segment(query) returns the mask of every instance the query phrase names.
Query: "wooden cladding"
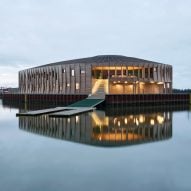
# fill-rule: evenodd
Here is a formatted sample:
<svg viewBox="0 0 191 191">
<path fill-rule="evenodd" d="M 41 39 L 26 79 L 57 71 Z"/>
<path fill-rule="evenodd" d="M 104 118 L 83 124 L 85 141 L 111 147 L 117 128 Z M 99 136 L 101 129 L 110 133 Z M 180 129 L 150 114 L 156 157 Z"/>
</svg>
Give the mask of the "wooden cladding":
<svg viewBox="0 0 191 191">
<path fill-rule="evenodd" d="M 83 94 L 88 95 L 92 93 L 93 83 L 94 79 L 108 79 L 108 84 L 109 94 L 122 93 L 131 94 L 136 94 L 159 93 L 163 94 L 168 93 L 172 93 L 172 66 L 163 64 L 159 64 L 152 62 L 141 61 L 133 62 L 123 61 L 115 62 L 107 57 L 108 62 L 77 63 L 63 64 L 55 64 L 38 67 L 25 70 L 19 72 L 19 87 L 20 93 L 27 94 L 63 94 L 67 95 L 74 94 Z M 121 91 L 118 91 L 114 86 L 116 81 L 121 83 L 118 88 Z M 146 83 L 145 88 L 142 88 L 141 83 Z M 131 83 L 129 87 L 128 84 L 132 82 L 133 90 L 131 91 Z M 115 57 L 116 59 L 121 58 L 119 57 Z M 120 86 L 124 86 L 121 89 Z M 130 91 L 126 91 L 128 88 Z M 155 83 L 153 85 L 150 83 Z"/>
</svg>

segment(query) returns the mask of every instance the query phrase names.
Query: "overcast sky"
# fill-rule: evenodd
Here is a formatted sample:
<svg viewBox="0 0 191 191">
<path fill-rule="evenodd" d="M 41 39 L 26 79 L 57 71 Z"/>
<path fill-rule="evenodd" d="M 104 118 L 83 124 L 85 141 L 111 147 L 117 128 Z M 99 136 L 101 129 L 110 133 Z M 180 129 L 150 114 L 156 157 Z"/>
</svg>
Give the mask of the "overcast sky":
<svg viewBox="0 0 191 191">
<path fill-rule="evenodd" d="M 0 0 L 0 86 L 11 86 L 16 87 L 18 84 L 18 71 L 31 67 L 52 62 L 104 54 L 115 54 L 146 59 L 173 65 L 174 79 L 174 88 L 191 88 L 191 10 L 191 0 L 90 0 Z"/>
</svg>

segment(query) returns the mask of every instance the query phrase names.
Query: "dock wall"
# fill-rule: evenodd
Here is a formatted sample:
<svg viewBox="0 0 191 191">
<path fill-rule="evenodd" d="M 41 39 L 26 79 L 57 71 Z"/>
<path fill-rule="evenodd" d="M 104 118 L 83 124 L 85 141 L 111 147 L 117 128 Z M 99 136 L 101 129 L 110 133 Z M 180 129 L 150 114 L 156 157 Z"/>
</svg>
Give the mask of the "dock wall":
<svg viewBox="0 0 191 191">
<path fill-rule="evenodd" d="M 86 98 L 88 96 L 86 95 L 69 95 L 51 94 L 4 94 L 2 98 L 5 105 L 9 105 L 9 103 L 12 103 L 18 105 L 16 106 L 25 104 L 34 105 L 38 104 L 41 105 L 58 106 L 66 106 L 73 103 Z"/>
<path fill-rule="evenodd" d="M 105 105 L 115 104 L 136 105 L 155 105 L 174 104 L 190 104 L 191 102 L 191 95 L 189 94 L 136 94 L 120 94 L 122 95 L 116 94 L 108 95 L 106 95 L 105 100 Z M 22 103 L 39 104 L 37 103 L 44 104 L 50 104 L 66 106 L 80 100 L 84 99 L 89 96 L 87 95 L 70 95 L 50 94 L 4 94 L 2 98 L 4 103 L 5 102 L 11 102 Z"/>
<path fill-rule="evenodd" d="M 188 94 L 141 94 L 131 95 L 133 94 L 120 95 L 114 94 L 116 95 L 106 95 L 105 104 L 117 104 L 136 105 L 156 105 L 175 104 L 189 104 L 190 100 L 190 95 Z"/>
</svg>

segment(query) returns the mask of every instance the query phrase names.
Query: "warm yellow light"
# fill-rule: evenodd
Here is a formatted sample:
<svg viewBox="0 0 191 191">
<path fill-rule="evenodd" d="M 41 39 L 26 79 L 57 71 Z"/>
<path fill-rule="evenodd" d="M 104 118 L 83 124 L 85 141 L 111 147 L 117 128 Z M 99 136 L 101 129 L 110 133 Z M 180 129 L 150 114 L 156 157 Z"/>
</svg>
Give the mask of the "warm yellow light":
<svg viewBox="0 0 191 191">
<path fill-rule="evenodd" d="M 97 80 L 92 89 L 92 92 L 93 94 L 96 93 L 103 81 L 102 78 L 101 80 Z"/>
<path fill-rule="evenodd" d="M 117 82 L 120 83 L 120 81 Z"/>
<path fill-rule="evenodd" d="M 118 121 L 118 125 L 120 128 L 120 121 Z"/>
<path fill-rule="evenodd" d="M 114 122 L 113 120 L 114 124 L 116 124 L 117 118 L 114 118 Z"/>
<path fill-rule="evenodd" d="M 104 125 L 108 126 L 109 122 L 109 118 L 108 117 L 104 117 L 104 119 L 100 118 L 97 114 L 98 113 L 94 112 L 92 114 L 92 118 L 96 124 L 97 125 Z"/>
<path fill-rule="evenodd" d="M 126 124 L 127 124 L 128 121 L 126 117 L 124 120 L 125 125 Z"/>
<path fill-rule="evenodd" d="M 151 125 L 154 125 L 155 123 L 154 119 L 151 119 L 150 122 Z"/>
<path fill-rule="evenodd" d="M 129 88 L 133 88 L 133 87 L 132 83 L 130 86 L 129 84 Z"/>
<path fill-rule="evenodd" d="M 164 117 L 163 117 L 159 115 L 158 114 L 157 119 L 158 123 L 161 124 L 164 122 Z"/>
<path fill-rule="evenodd" d="M 138 127 L 139 123 L 139 122 L 137 118 L 136 119 L 136 124 Z"/>
<path fill-rule="evenodd" d="M 119 66 L 97 66 L 92 68 L 94 69 L 92 70 L 126 70 L 126 66 L 121 66 L 123 67 Z M 143 69 L 140 67 L 132 66 L 128 66 L 128 70 L 139 69 Z"/>
<path fill-rule="evenodd" d="M 95 139 L 101 141 L 125 141 L 127 140 L 127 136 L 126 134 L 118 133 L 104 133 L 97 135 L 95 134 L 92 136 L 94 140 Z M 134 139 L 136 138 L 134 137 L 133 137 Z"/>
<path fill-rule="evenodd" d="M 139 122 L 142 123 L 145 121 L 145 117 L 142 115 L 140 115 L 139 118 Z"/>
<path fill-rule="evenodd" d="M 159 82 L 156 84 L 163 84 L 163 82 Z"/>
<path fill-rule="evenodd" d="M 127 81 L 124 82 L 127 84 Z"/>
</svg>

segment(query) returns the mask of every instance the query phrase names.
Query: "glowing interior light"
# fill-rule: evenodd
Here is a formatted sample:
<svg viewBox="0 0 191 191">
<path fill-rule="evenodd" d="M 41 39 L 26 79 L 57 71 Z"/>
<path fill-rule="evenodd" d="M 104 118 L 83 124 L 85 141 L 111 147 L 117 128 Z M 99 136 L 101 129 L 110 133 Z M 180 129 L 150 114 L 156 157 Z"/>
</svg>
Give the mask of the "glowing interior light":
<svg viewBox="0 0 191 191">
<path fill-rule="evenodd" d="M 161 124 L 164 122 L 164 117 L 163 117 L 159 115 L 158 114 L 157 119 L 158 123 Z"/>
<path fill-rule="evenodd" d="M 170 119 L 170 113 L 168 111 L 167 116 L 167 118 Z"/>
<path fill-rule="evenodd" d="M 130 119 L 133 119 L 133 115 L 130 115 Z"/>
<path fill-rule="evenodd" d="M 125 125 L 126 124 L 127 124 L 128 121 L 126 117 L 124 120 Z"/>
<path fill-rule="evenodd" d="M 127 84 L 127 81 L 124 82 Z"/>
<path fill-rule="evenodd" d="M 75 118 L 77 124 L 79 121 L 79 116 L 77 116 Z"/>
<path fill-rule="evenodd" d="M 137 118 L 136 119 L 136 124 L 138 127 L 139 123 L 139 122 Z"/>
<path fill-rule="evenodd" d="M 118 121 L 118 125 L 120 128 L 120 121 Z"/>
<path fill-rule="evenodd" d="M 116 124 L 117 118 L 114 118 L 114 124 Z"/>
<path fill-rule="evenodd" d="M 154 125 L 155 123 L 154 119 L 151 119 L 150 122 L 151 125 Z"/>
<path fill-rule="evenodd" d="M 75 74 L 74 69 L 72 69 L 71 72 L 71 76 L 74 76 Z"/>
<path fill-rule="evenodd" d="M 79 88 L 79 83 L 76 83 L 76 90 L 80 89 Z"/>
<path fill-rule="evenodd" d="M 145 119 L 143 115 L 140 115 L 139 118 L 139 122 L 142 123 L 146 120 Z"/>
</svg>

